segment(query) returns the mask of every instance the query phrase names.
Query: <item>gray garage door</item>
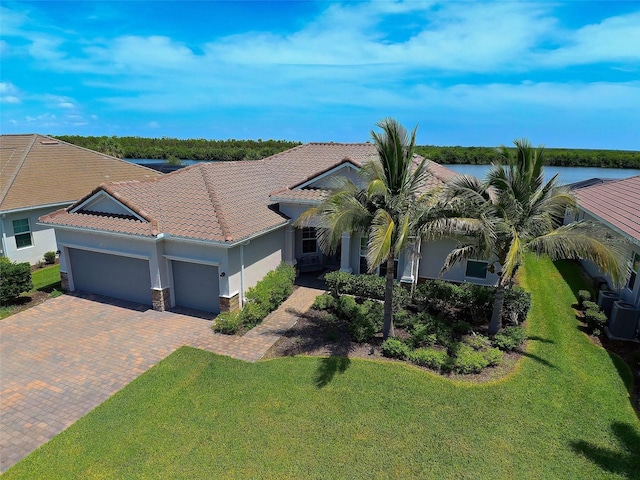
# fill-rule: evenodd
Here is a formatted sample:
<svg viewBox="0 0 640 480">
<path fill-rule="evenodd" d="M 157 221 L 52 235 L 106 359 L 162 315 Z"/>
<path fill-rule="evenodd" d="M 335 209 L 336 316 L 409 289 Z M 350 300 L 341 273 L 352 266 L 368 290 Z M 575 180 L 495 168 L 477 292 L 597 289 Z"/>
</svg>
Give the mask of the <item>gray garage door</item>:
<svg viewBox="0 0 640 480">
<path fill-rule="evenodd" d="M 172 260 L 173 286 L 176 305 L 179 306 L 210 312 L 219 313 L 219 283 L 218 268 L 214 266 Z"/>
<path fill-rule="evenodd" d="M 150 273 L 148 261 L 134 258 L 107 254 L 78 249 L 69 249 L 70 265 L 75 289 L 152 306 Z"/>
</svg>

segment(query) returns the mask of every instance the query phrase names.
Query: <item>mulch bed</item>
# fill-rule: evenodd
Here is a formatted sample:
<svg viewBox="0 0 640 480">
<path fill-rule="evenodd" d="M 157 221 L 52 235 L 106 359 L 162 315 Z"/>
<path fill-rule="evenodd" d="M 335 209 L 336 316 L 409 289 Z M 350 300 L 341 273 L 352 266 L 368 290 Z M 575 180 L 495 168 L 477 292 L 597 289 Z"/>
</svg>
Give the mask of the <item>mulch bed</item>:
<svg viewBox="0 0 640 480">
<path fill-rule="evenodd" d="M 300 317 L 297 323 L 280 338 L 265 355 L 263 359 L 300 355 L 324 357 L 336 357 L 359 358 L 388 362 L 404 363 L 429 372 L 436 373 L 432 370 L 383 356 L 381 351 L 382 335 L 377 335 L 370 343 L 357 343 L 351 341 L 347 323 L 343 321 L 329 323 L 325 321 L 326 313 L 316 311 L 311 309 Z M 466 380 L 476 382 L 486 382 L 503 377 L 511 371 L 517 361 L 522 355 L 516 352 L 510 353 L 505 352 L 503 362 L 498 367 L 486 368 L 479 374 L 464 375 L 453 373 L 443 374 L 444 377 L 457 380 Z M 395 336 L 401 338 L 409 336 L 401 329 L 396 328 Z"/>
</svg>

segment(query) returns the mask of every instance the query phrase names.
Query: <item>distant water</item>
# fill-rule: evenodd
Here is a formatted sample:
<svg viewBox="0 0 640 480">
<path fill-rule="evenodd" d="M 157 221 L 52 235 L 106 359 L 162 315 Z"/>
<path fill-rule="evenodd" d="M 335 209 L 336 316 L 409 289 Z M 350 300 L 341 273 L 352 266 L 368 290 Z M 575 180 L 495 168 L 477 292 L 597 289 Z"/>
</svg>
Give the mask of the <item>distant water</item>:
<svg viewBox="0 0 640 480">
<path fill-rule="evenodd" d="M 631 176 L 640 175 L 640 169 L 623 169 L 591 167 L 545 167 L 544 170 L 546 180 L 552 179 L 553 175 L 558 174 L 559 184 L 569 184 L 593 178 L 610 179 L 619 179 L 626 178 Z M 489 165 L 475 165 L 458 164 L 454 165 L 442 165 L 460 174 L 469 174 L 481 178 L 484 176 L 490 167 Z M 164 163 L 163 159 L 133 159 L 125 158 L 124 160 L 141 165 L 158 164 Z M 191 165 L 202 162 L 197 160 L 181 160 L 184 166 Z"/>
<path fill-rule="evenodd" d="M 624 169 L 610 168 L 588 167 L 558 167 L 548 166 L 543 169 L 546 181 L 550 180 L 554 175 L 558 174 L 558 184 L 569 184 L 593 178 L 608 179 L 620 179 L 640 175 L 640 169 Z M 480 179 L 486 174 L 490 167 L 489 165 L 470 165 L 459 164 L 455 165 L 442 165 L 460 174 L 474 175 Z"/>
</svg>

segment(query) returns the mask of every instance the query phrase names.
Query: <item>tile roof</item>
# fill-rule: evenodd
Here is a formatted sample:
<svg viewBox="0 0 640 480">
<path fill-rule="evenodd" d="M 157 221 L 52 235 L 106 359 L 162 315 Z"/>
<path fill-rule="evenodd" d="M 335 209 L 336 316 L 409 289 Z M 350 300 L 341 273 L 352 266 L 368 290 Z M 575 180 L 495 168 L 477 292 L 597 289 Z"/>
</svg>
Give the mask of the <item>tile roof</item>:
<svg viewBox="0 0 640 480">
<path fill-rule="evenodd" d="M 288 219 L 275 209 L 274 202 L 281 199 L 321 201 L 328 192 L 321 189 L 295 189 L 291 187 L 330 169 L 346 160 L 359 166 L 375 157 L 376 151 L 372 144 L 312 143 L 296 147 L 263 160 L 231 162 L 205 162 L 182 169 L 152 181 L 110 183 L 100 186 L 73 206 L 40 218 L 41 223 L 82 227 L 138 235 L 154 236 L 161 232 L 174 236 L 221 242 L 235 242 L 286 223 Z M 71 212 L 101 189 L 141 216 L 145 221 L 118 218 L 118 216 L 92 215 L 85 211 Z M 455 173 L 432 162 L 428 163 L 435 176 L 429 181 L 438 184 Z M 272 200 L 270 193 L 277 192 Z"/>
<path fill-rule="evenodd" d="M 610 181 L 575 189 L 574 192 L 578 198 L 579 207 L 637 241 L 640 241 L 640 174 L 626 179 Z"/>
<path fill-rule="evenodd" d="M 28 135 L 1 135 L 0 140 L 0 211 L 5 211 L 45 205 L 51 205 L 74 202 L 97 185 L 108 181 L 139 180 L 157 178 L 160 174 L 154 170 L 42 135 L 30 134 Z"/>
</svg>

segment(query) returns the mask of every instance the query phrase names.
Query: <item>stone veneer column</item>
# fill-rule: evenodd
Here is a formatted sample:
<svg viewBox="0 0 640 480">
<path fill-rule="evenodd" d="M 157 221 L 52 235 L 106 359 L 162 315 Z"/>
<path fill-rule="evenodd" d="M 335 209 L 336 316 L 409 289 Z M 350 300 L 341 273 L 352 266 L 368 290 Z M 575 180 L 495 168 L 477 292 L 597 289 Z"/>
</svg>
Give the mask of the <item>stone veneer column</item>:
<svg viewBox="0 0 640 480">
<path fill-rule="evenodd" d="M 61 282 L 61 288 L 65 291 L 69 291 L 69 284 L 68 273 L 66 272 L 62 272 L 61 270 L 60 274 Z"/>
<path fill-rule="evenodd" d="M 219 298 L 220 308 L 221 312 L 239 311 L 239 294 L 235 294 L 235 295 L 231 297 L 227 297 L 221 296 Z"/>
<path fill-rule="evenodd" d="M 170 287 L 166 287 L 162 289 L 152 288 L 152 300 L 153 310 L 160 311 L 164 311 L 170 307 Z"/>
</svg>

